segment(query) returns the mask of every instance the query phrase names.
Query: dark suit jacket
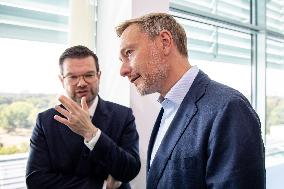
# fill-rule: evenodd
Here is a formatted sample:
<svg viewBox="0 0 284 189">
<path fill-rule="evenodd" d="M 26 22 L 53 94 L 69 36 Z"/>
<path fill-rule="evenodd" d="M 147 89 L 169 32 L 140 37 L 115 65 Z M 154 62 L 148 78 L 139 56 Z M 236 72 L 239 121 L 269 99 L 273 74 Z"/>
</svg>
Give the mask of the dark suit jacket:
<svg viewBox="0 0 284 189">
<path fill-rule="evenodd" d="M 26 177 L 26 181 L 28 188 L 42 189 L 46 188 L 57 189 L 71 188 L 76 189 L 102 188 L 103 182 L 109 174 L 118 180 L 123 182 L 120 188 L 130 188 L 128 182 L 134 178 L 138 173 L 140 169 L 140 162 L 138 146 L 138 135 L 135 124 L 133 115 L 131 109 L 124 107 L 120 105 L 105 101 L 99 98 L 98 104 L 92 121 L 102 132 L 100 137 L 93 150 L 91 151 L 85 146 L 83 137 L 74 133 L 66 126 L 53 119 L 54 115 L 59 114 L 55 109 L 51 109 L 39 114 L 37 120 L 30 142 L 30 153 L 27 165 Z"/>
<path fill-rule="evenodd" d="M 260 122 L 257 115 L 246 98 L 236 90 L 209 79 L 207 75 L 200 70 L 191 87 L 185 97 L 172 122 L 162 141 L 151 166 L 149 164 L 150 157 L 163 112 L 161 111 L 157 119 L 149 142 L 147 162 L 147 189 L 208 189 L 261 189 L 265 188 L 264 146 L 261 136 Z"/>
</svg>

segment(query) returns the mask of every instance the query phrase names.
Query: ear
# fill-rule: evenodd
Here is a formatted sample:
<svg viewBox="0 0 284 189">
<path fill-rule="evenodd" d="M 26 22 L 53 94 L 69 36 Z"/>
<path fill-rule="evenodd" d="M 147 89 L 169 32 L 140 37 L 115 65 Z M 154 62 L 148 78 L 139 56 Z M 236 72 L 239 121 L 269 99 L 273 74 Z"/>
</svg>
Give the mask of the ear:
<svg viewBox="0 0 284 189">
<path fill-rule="evenodd" d="M 100 70 L 98 73 L 97 71 L 97 75 L 99 81 L 100 80 L 101 72 Z"/>
<path fill-rule="evenodd" d="M 63 87 L 64 88 L 65 88 L 64 85 L 64 80 L 62 75 L 60 74 L 59 73 L 58 77 Z"/>
<path fill-rule="evenodd" d="M 100 81 L 101 71 L 100 71 L 98 72 L 97 73 L 97 79 L 98 77 L 97 82 L 97 87 L 99 88 Z"/>
<path fill-rule="evenodd" d="M 159 34 L 162 43 L 162 47 L 163 49 L 164 55 L 167 55 L 165 56 L 169 55 L 173 46 L 173 41 L 172 34 L 167 30 L 163 30 L 160 32 L 160 36 Z"/>
</svg>

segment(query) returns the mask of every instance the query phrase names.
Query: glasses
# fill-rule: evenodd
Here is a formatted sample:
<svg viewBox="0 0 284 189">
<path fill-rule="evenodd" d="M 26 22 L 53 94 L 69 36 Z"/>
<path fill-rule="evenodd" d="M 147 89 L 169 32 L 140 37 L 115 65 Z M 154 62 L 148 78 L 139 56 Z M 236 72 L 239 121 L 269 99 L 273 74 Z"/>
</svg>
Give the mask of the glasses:
<svg viewBox="0 0 284 189">
<path fill-rule="evenodd" d="M 79 75 L 71 75 L 63 76 L 63 79 L 66 79 L 69 84 L 74 85 L 78 84 L 79 80 L 80 82 L 81 76 L 86 83 L 91 83 L 95 81 L 96 79 L 96 73 L 87 73 L 89 74 Z"/>
</svg>

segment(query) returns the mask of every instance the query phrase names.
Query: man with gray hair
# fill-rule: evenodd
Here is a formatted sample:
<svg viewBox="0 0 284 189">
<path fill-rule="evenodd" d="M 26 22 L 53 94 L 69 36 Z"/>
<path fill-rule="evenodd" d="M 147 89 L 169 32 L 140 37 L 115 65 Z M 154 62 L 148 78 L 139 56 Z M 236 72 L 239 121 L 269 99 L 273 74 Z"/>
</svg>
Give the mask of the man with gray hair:
<svg viewBox="0 0 284 189">
<path fill-rule="evenodd" d="M 121 40 L 120 49 L 120 59 L 122 63 L 120 73 L 123 77 L 127 76 L 130 82 L 134 84 L 142 96 L 157 92 L 161 95 L 158 100 L 162 107 L 152 131 L 147 153 L 147 189 L 185 188 L 200 189 L 212 188 L 217 189 L 227 188 L 234 189 L 260 189 L 265 188 L 265 176 L 264 147 L 262 139 L 259 119 L 246 97 L 236 90 L 212 80 L 196 66 L 191 66 L 188 60 L 186 33 L 183 28 L 171 15 L 163 13 L 152 13 L 141 17 L 125 21 L 116 27 L 116 31 Z"/>
</svg>

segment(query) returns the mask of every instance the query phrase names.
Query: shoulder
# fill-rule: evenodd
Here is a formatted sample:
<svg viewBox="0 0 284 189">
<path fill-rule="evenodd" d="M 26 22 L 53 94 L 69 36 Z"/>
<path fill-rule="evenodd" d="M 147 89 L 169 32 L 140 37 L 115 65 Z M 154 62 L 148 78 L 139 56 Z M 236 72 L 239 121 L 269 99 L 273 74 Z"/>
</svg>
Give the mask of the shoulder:
<svg viewBox="0 0 284 189">
<path fill-rule="evenodd" d="M 218 100 L 220 102 L 227 103 L 233 101 L 240 101 L 238 100 L 244 101 L 247 103 L 249 103 L 248 99 L 240 92 L 237 90 L 233 88 L 223 84 L 219 83 L 215 81 L 211 80 L 211 81 L 208 86 L 207 90 L 205 94 L 206 95 L 210 98 L 214 100 Z"/>
<path fill-rule="evenodd" d="M 96 120 L 101 123 L 103 122 L 107 123 L 103 120 L 110 120 L 107 122 L 111 125 L 112 124 L 116 125 L 116 128 L 119 128 L 119 125 L 123 127 L 125 127 L 128 125 L 135 125 L 134 120 L 135 122 L 135 118 L 131 109 L 127 107 L 113 102 L 105 101 L 101 99 L 100 99 L 98 103 L 97 109 L 95 113 L 95 115 L 97 119 Z"/>
<path fill-rule="evenodd" d="M 49 108 L 51 109 L 48 109 L 39 113 L 38 113 L 36 121 L 36 125 L 38 126 L 45 127 L 49 127 L 49 126 L 54 124 L 57 121 L 54 118 L 55 115 L 58 114 L 60 114 L 53 108 Z"/>
<path fill-rule="evenodd" d="M 54 118 L 52 117 L 56 114 L 56 110 L 54 108 L 50 108 L 46 110 L 39 113 L 38 116 L 38 117 L 42 118 L 47 119 L 51 117 Z"/>
<path fill-rule="evenodd" d="M 204 92 L 202 96 L 196 103 L 197 107 L 198 106 L 199 110 L 203 110 L 202 112 L 213 116 L 221 112 L 224 112 L 226 108 L 231 108 L 235 106 L 242 108 L 251 109 L 249 110 L 253 111 L 253 109 L 249 101 L 246 97 L 246 96 L 237 90 L 213 80 L 210 80 L 205 88 Z"/>
<path fill-rule="evenodd" d="M 187 93 L 191 93 L 191 95 L 187 95 L 189 99 L 193 97 L 196 101 L 200 101 L 205 103 L 208 104 L 213 103 L 214 105 L 219 104 L 223 104 L 228 102 L 234 99 L 241 99 L 247 102 L 249 101 L 246 98 L 242 93 L 235 89 L 226 85 L 213 80 L 201 70 L 199 70 L 199 72 L 194 81 L 191 87 Z"/>
<path fill-rule="evenodd" d="M 102 108 L 103 107 L 105 110 L 110 111 L 114 111 L 116 113 L 131 112 L 132 112 L 131 108 L 115 103 L 114 102 L 106 101 L 102 99 L 100 99 L 100 102 L 99 102 Z"/>
</svg>

